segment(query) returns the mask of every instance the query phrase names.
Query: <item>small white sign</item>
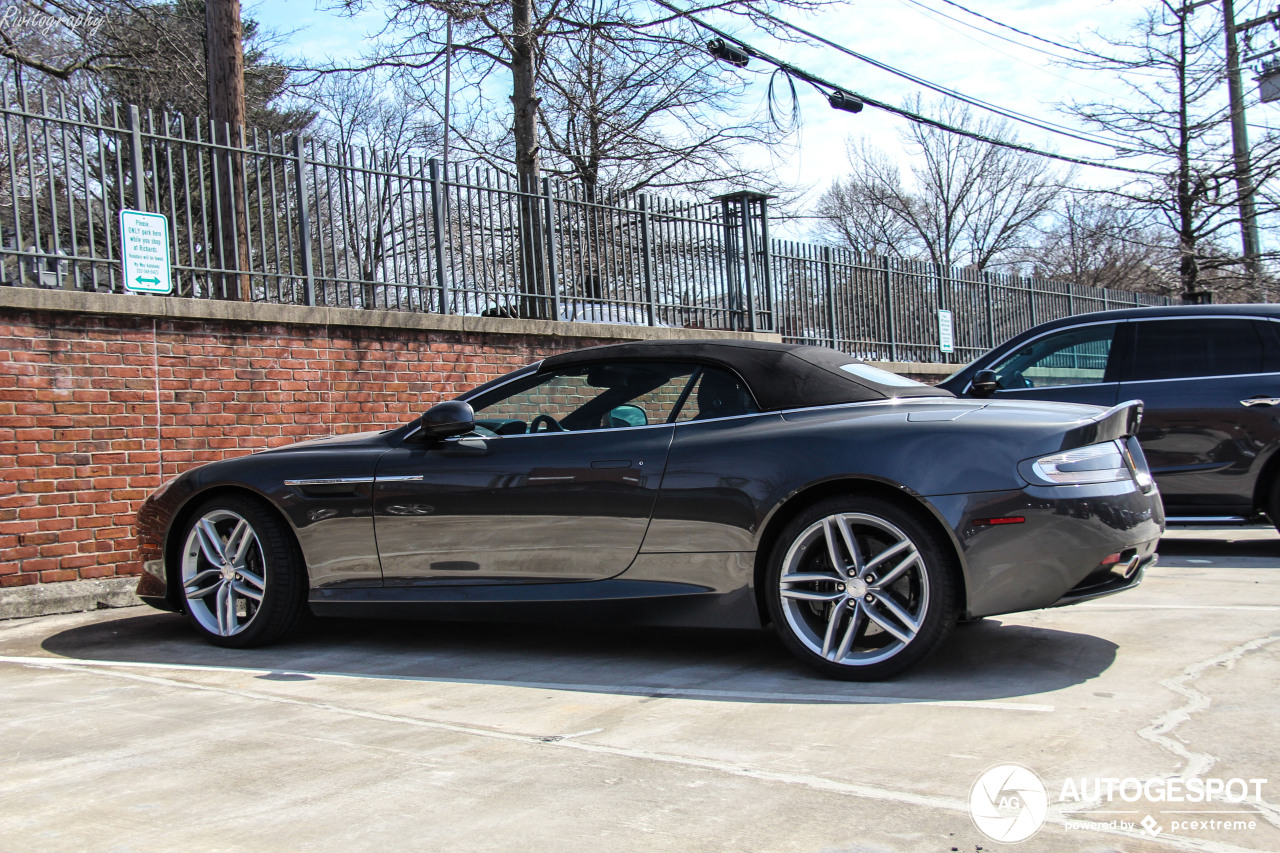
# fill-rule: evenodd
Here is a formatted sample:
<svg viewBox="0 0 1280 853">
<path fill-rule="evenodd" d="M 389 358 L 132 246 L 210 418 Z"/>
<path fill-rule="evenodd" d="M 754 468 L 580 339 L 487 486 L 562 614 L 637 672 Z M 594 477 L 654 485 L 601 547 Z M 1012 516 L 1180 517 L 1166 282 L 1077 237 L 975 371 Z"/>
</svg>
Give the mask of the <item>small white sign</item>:
<svg viewBox="0 0 1280 853">
<path fill-rule="evenodd" d="M 122 210 L 120 216 L 124 285 L 128 291 L 166 294 L 172 292 L 169 240 L 167 222 L 165 215 L 131 210 Z"/>
<path fill-rule="evenodd" d="M 954 352 L 953 324 L 952 312 L 948 310 L 938 310 L 939 349 L 942 353 L 950 353 Z"/>
</svg>

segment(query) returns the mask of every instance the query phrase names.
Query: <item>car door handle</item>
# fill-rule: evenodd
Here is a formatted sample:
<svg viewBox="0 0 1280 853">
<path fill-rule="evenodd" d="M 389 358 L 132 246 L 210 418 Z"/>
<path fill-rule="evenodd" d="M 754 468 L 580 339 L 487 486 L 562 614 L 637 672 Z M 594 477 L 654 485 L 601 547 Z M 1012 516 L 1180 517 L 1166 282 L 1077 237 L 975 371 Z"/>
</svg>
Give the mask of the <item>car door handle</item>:
<svg viewBox="0 0 1280 853">
<path fill-rule="evenodd" d="M 632 466 L 631 460 L 621 459 L 613 460 L 599 460 L 591 462 L 590 467 L 593 469 L 624 469 Z"/>
<path fill-rule="evenodd" d="M 1267 407 L 1280 405 L 1280 398 L 1276 397 L 1270 397 L 1260 395 L 1240 401 L 1241 405 L 1248 407 Z"/>
</svg>

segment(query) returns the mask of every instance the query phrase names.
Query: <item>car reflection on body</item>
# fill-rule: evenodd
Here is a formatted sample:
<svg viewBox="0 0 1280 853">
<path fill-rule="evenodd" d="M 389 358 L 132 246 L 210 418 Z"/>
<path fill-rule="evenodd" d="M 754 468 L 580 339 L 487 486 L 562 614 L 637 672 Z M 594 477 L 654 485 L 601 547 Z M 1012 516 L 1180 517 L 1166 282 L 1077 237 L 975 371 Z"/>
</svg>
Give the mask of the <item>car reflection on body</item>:
<svg viewBox="0 0 1280 853">
<path fill-rule="evenodd" d="M 1158 495 L 1134 438 L 1142 406 L 1131 402 L 1108 409 L 1066 404 L 964 400 L 820 347 L 723 340 L 626 343 L 552 356 L 439 405 L 399 429 L 310 441 L 187 470 L 148 499 L 138 516 L 144 566 L 138 594 L 156 607 L 186 612 L 197 632 L 219 645 L 249 647 L 281 639 L 301 614 L 526 620 L 576 615 L 642 624 L 752 628 L 772 624 L 791 652 L 829 676 L 854 679 L 883 678 L 908 668 L 941 644 L 957 620 L 1072 603 L 1132 588 L 1151 562 L 1164 522 Z"/>
</svg>

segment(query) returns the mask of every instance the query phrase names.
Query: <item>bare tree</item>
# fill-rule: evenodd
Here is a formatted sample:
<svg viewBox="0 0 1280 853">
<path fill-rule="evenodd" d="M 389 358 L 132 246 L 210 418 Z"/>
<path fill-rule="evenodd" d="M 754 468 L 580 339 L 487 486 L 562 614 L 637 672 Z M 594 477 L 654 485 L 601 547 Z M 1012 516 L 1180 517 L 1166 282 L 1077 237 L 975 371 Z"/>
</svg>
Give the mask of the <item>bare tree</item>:
<svg viewBox="0 0 1280 853">
<path fill-rule="evenodd" d="M 981 270 L 1000 263 L 1029 241 L 1037 224 L 1054 207 L 1064 179 L 1043 158 L 951 133 L 932 126 L 912 123 L 901 134 L 909 164 L 910 183 L 905 181 L 898 163 L 864 142 L 849 146 L 850 174 L 831 188 L 819 199 L 818 211 L 827 218 L 825 232 L 847 246 L 863 250 L 871 248 L 889 255 L 925 258 L 944 269 L 968 265 Z M 985 136 L 1015 141 L 1016 137 L 1004 120 L 974 119 L 967 106 L 945 101 L 933 105 L 932 112 L 943 122 Z M 910 107 L 917 112 L 924 111 L 919 99 Z M 895 251 L 888 248 L 891 242 L 906 246 Z"/>
<path fill-rule="evenodd" d="M 1145 222 L 1168 229 L 1177 248 L 1180 289 L 1185 298 L 1196 299 L 1202 288 L 1204 271 L 1217 270 L 1219 284 L 1229 284 L 1227 272 L 1240 269 L 1241 255 L 1221 248 L 1240 226 L 1236 163 L 1232 159 L 1229 131 L 1230 110 L 1224 84 L 1225 65 L 1221 18 L 1212 10 L 1194 12 L 1199 5 L 1161 1 L 1123 37 L 1105 40 L 1107 45 L 1074 65 L 1114 73 L 1118 86 L 1129 95 L 1100 102 L 1073 102 L 1067 110 L 1122 144 L 1116 157 L 1148 172 L 1107 194 L 1116 205 L 1146 214 Z M 1264 188 L 1280 169 L 1280 137 L 1270 131 L 1252 145 L 1253 185 L 1265 189 L 1255 195 L 1260 218 L 1278 212 L 1275 196 Z"/>
<path fill-rule="evenodd" d="M 849 143 L 848 155 L 855 172 L 843 179 L 836 179 L 819 198 L 815 213 L 822 218 L 816 230 L 821 239 L 862 253 L 898 258 L 914 258 L 923 254 L 922 245 L 913 229 L 884 198 L 886 190 L 901 194 L 900 174 L 884 152 L 870 145 L 864 140 Z M 867 180 L 870 175 L 878 176 L 876 180 Z"/>
<path fill-rule="evenodd" d="M 1078 190 L 1065 193 L 1059 210 L 1050 223 L 1040 231 L 1040 239 L 1020 256 L 1019 260 L 1031 269 L 1034 276 L 1078 285 L 1175 296 L 1180 288 L 1178 273 L 1178 247 L 1167 232 L 1143 223 L 1143 213 L 1117 206 L 1097 194 Z"/>
<path fill-rule="evenodd" d="M 543 91 L 538 118 L 545 150 L 544 169 L 578 183 L 591 198 L 602 185 L 623 193 L 655 188 L 694 188 L 740 184 L 749 181 L 762 190 L 761 177 L 743 166 L 737 155 L 745 144 L 779 142 L 786 132 L 763 116 L 737 118 L 735 107 L 744 87 L 740 78 L 719 66 L 684 21 L 669 21 L 647 26 L 636 15 L 636 4 L 623 0 L 586 0 L 591 21 L 629 21 L 629 26 L 594 27 L 567 35 L 548 45 L 540 69 Z"/>
<path fill-rule="evenodd" d="M 355 262 L 355 277 L 361 282 L 361 307 L 372 308 L 390 305 L 385 268 L 389 261 L 410 267 L 415 249 L 425 242 L 427 209 L 419 210 L 415 199 L 411 199 L 415 179 L 420 183 L 424 152 L 434 150 L 440 139 L 440 129 L 431 116 L 416 108 L 383 74 L 369 73 L 326 76 L 311 94 L 318 116 L 312 128 L 317 136 L 334 145 L 336 159 L 348 167 L 341 170 L 343 185 L 336 193 L 327 185 L 316 185 L 318 234 L 327 233 L 330 240 L 342 240 L 342 256 Z M 339 285 L 320 282 L 324 304 L 339 304 Z M 420 299 L 420 289 L 410 291 L 409 300 Z M 416 164 L 410 159 L 415 153 L 420 156 Z M 406 181 L 405 176 L 411 171 L 417 173 Z"/>
<path fill-rule="evenodd" d="M 721 76 L 726 73 L 701 57 L 706 35 L 681 16 L 647 0 L 566 0 L 536 5 L 530 0 L 386 0 L 377 4 L 387 15 L 387 26 L 362 67 L 389 67 L 422 79 L 440 77 L 447 58 L 452 57 L 455 81 L 464 81 L 454 96 L 467 106 L 461 144 L 490 166 L 513 166 L 521 191 L 521 268 L 526 296 L 521 312 L 543 317 L 548 306 L 541 225 L 535 196 L 547 162 L 555 173 L 573 175 L 587 188 L 608 183 L 618 187 L 685 186 L 701 170 L 730 163 L 740 124 L 720 109 L 728 102 L 713 84 L 735 90 L 740 85 Z M 767 0 L 757 3 L 729 0 L 714 7 L 728 13 L 758 16 L 756 9 L 819 6 L 827 0 Z M 501 78 L 509 79 L 510 103 L 494 99 Z M 339 0 L 351 12 L 373 6 L 373 0 Z M 643 154 L 653 159 L 642 167 L 636 158 Z M 452 50 L 445 35 L 452 31 Z M 730 176 L 743 171 L 729 167 Z"/>
<path fill-rule="evenodd" d="M 164 113 L 197 116 L 209 115 L 209 80 L 206 65 L 206 3 L 202 0 L 56 0 L 12 0 L 0 14 L 0 56 L 10 65 L 8 78 L 26 86 L 55 80 L 60 91 L 92 93 L 105 100 L 113 100 Z M 292 132 L 308 126 L 314 114 L 306 110 L 290 109 L 284 103 L 295 90 L 289 70 L 270 56 L 278 38 L 249 17 L 241 20 L 245 109 L 242 122 L 266 132 Z M 20 8 L 21 12 L 10 16 L 6 11 Z"/>
</svg>

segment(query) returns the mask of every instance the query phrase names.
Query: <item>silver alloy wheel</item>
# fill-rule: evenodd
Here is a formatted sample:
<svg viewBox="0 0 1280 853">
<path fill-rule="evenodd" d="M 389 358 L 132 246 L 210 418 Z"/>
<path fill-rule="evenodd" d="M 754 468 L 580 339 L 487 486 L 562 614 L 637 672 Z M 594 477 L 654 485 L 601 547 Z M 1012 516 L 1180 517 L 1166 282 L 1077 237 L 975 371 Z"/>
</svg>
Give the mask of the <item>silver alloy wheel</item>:
<svg viewBox="0 0 1280 853">
<path fill-rule="evenodd" d="M 263 550 L 252 525 L 240 515 L 227 509 L 214 509 L 202 516 L 190 529 L 182 552 L 181 573 L 183 591 L 189 611 L 202 627 L 217 636 L 228 637 L 238 634 L 250 625 L 260 608 L 266 585 Z"/>
<path fill-rule="evenodd" d="M 795 539 L 786 554 L 779 579 L 782 610 L 793 633 L 812 652 L 833 663 L 851 666 L 865 666 L 887 660 L 902 651 L 921 629 L 929 606 L 929 579 L 920 549 L 900 528 L 877 516 L 861 513 L 837 513 L 812 523 Z"/>
</svg>

